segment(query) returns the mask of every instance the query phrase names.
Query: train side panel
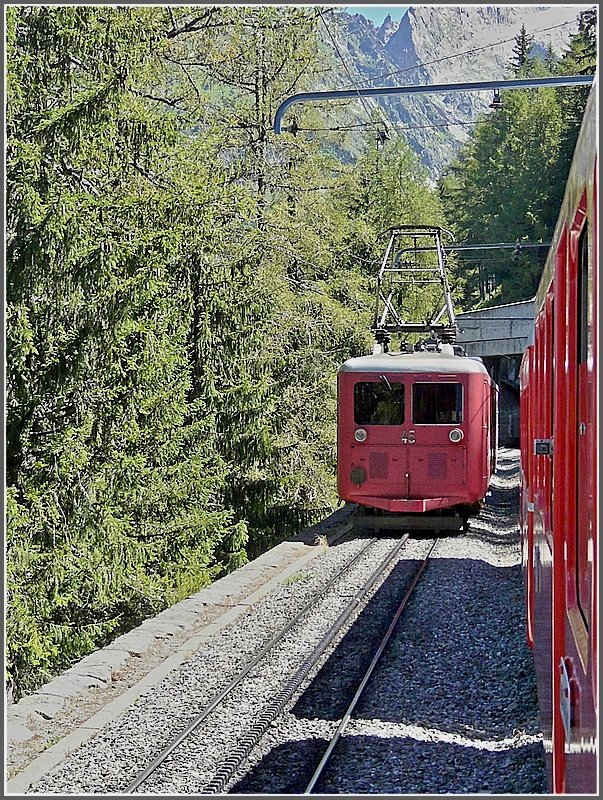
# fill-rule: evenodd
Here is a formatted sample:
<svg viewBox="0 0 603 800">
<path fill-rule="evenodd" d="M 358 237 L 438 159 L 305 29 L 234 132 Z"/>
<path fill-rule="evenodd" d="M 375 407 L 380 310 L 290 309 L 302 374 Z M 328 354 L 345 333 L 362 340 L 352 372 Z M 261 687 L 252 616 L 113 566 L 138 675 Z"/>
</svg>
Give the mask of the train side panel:
<svg viewBox="0 0 603 800">
<path fill-rule="evenodd" d="M 563 791 L 580 794 L 591 791 L 594 774 L 593 756 L 596 748 L 596 617 L 595 567 L 596 540 L 595 521 L 596 429 L 596 374 L 594 352 L 596 306 L 593 302 L 596 258 L 593 239 L 596 229 L 595 204 L 591 186 L 585 186 L 569 225 L 566 289 L 567 327 L 563 376 L 566 388 L 568 418 L 574 423 L 565 426 L 563 464 L 566 493 L 565 513 L 559 515 L 559 523 L 563 519 L 565 563 L 563 576 L 564 586 L 563 607 L 555 612 L 566 617 L 559 661 L 560 677 L 560 705 L 563 728 L 565 767 Z"/>
<path fill-rule="evenodd" d="M 534 642 L 534 583 L 535 579 L 534 558 L 534 506 L 532 490 L 532 460 L 530 456 L 531 449 L 528 445 L 534 441 L 532 406 L 534 401 L 530 376 L 533 370 L 534 358 L 534 347 L 532 343 L 526 350 L 520 368 L 520 443 L 521 465 L 520 507 L 519 512 L 521 536 L 521 554 L 525 596 L 526 618 L 526 634 L 528 645 L 533 648 Z"/>
<path fill-rule="evenodd" d="M 597 618 L 597 559 L 598 537 L 596 517 L 597 457 L 597 277 L 596 260 L 598 233 L 596 201 L 596 92 L 592 90 L 568 179 L 564 201 L 536 301 L 537 313 L 533 345 L 525 353 L 521 370 L 522 550 L 526 584 L 528 642 L 533 646 L 541 719 L 551 792 L 585 794 L 597 792 Z"/>
<path fill-rule="evenodd" d="M 551 432 L 546 426 L 543 412 L 545 383 L 546 379 L 543 336 L 544 314 L 538 314 L 535 325 L 535 342 L 524 358 L 526 367 L 521 371 L 522 379 L 526 382 L 521 389 L 521 398 L 528 404 L 522 408 L 522 421 L 527 422 L 526 436 L 522 441 L 522 484 L 523 492 L 522 505 L 525 509 L 523 528 L 523 538 L 526 549 L 526 590 L 530 604 L 527 613 L 528 640 L 533 645 L 542 734 L 549 772 L 552 768 L 553 718 L 553 687 L 550 661 L 553 639 L 553 561 L 554 545 L 551 534 L 551 527 L 547 523 L 550 517 L 544 492 L 544 472 L 551 455 L 537 455 L 534 444 L 538 441 L 541 448 L 551 437 Z"/>
</svg>

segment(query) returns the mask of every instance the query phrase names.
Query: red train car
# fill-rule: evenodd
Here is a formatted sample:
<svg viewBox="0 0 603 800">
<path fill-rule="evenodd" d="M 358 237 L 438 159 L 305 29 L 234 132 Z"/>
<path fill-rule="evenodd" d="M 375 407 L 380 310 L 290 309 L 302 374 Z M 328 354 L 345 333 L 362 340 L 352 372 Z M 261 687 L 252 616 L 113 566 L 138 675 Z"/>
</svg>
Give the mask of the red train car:
<svg viewBox="0 0 603 800">
<path fill-rule="evenodd" d="M 495 462 L 496 438 L 496 388 L 481 360 L 454 354 L 452 346 L 443 344 L 444 352 L 385 353 L 349 359 L 340 367 L 338 379 L 338 489 L 340 498 L 367 507 L 391 512 L 422 513 L 447 509 L 461 518 L 465 526 L 469 514 L 477 512 L 486 493 Z"/>
<path fill-rule="evenodd" d="M 596 88 L 592 88 L 570 170 L 565 195 L 536 300 L 535 335 L 522 360 L 520 393 L 522 486 L 521 525 L 527 608 L 527 636 L 534 653 L 542 728 L 552 793 L 597 793 L 597 504 L 597 244 L 598 240 L 597 191 Z"/>
</svg>

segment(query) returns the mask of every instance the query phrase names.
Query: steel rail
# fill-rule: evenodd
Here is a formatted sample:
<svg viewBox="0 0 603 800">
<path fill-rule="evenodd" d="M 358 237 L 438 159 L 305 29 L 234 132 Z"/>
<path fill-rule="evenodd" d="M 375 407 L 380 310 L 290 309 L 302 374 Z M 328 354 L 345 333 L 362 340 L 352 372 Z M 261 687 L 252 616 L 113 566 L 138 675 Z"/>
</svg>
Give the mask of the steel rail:
<svg viewBox="0 0 603 800">
<path fill-rule="evenodd" d="M 333 752 L 348 724 L 352 714 L 386 647 L 416 585 L 423 572 L 438 541 L 437 539 L 431 546 L 427 555 L 417 571 L 386 632 L 349 705 L 325 752 L 303 794 L 311 794 L 317 782 L 323 773 L 326 766 L 330 760 Z"/>
<path fill-rule="evenodd" d="M 155 758 L 126 788 L 124 794 L 132 794 L 167 758 L 218 706 L 247 676 L 251 671 L 266 655 L 303 617 L 312 606 L 355 564 L 379 538 L 375 537 L 370 540 L 367 545 L 315 594 L 295 616 L 275 634 L 272 638 L 230 682 L 226 687 L 217 693 L 203 710 L 197 714 L 184 730 L 166 746 L 160 752 Z M 340 535 L 333 541 L 338 541 L 353 528 L 353 522 L 343 527 Z"/>
<path fill-rule="evenodd" d="M 390 551 L 348 603 L 335 621 L 313 649 L 304 659 L 294 674 L 261 712 L 251 727 L 240 739 L 219 767 L 214 776 L 199 793 L 204 794 L 223 794 L 226 787 L 273 722 L 277 718 L 317 664 L 351 616 L 356 611 L 392 560 L 396 557 L 408 539 L 410 534 L 405 534 Z"/>
</svg>

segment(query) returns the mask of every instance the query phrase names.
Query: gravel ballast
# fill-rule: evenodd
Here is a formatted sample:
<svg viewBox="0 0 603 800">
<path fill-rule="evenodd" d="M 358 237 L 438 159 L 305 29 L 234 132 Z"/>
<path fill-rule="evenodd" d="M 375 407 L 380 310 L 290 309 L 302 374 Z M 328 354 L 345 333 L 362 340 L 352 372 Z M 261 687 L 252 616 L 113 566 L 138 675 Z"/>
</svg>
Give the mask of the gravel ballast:
<svg viewBox="0 0 603 800">
<path fill-rule="evenodd" d="M 547 793 L 547 788 L 531 651 L 525 643 L 523 592 L 517 519 L 518 479 L 517 452 L 502 449 L 488 504 L 466 535 L 439 540 L 431 562 L 397 628 L 394 637 L 358 705 L 330 767 L 315 789 L 317 793 L 348 794 Z M 345 684 L 360 673 L 360 663 L 367 660 L 361 646 L 370 636 L 370 626 L 350 641 L 347 654 L 345 642 L 306 692 L 289 708 L 286 721 L 273 728 L 262 749 L 229 789 L 234 793 L 302 793 L 312 773 L 298 766 L 311 758 L 317 764 L 353 690 Z M 384 607 L 389 586 L 382 587 Z M 390 593 L 402 597 L 395 584 Z"/>
<path fill-rule="evenodd" d="M 517 451 L 502 449 L 489 503 L 467 534 L 440 540 L 425 574 L 345 734 L 340 752 L 317 791 L 331 793 L 546 793 L 542 744 L 538 731 L 536 695 L 531 654 L 526 646 L 517 513 Z M 325 550 L 306 567 L 276 587 L 235 622 L 204 642 L 203 649 L 164 678 L 122 714 L 30 788 L 30 794 L 119 794 L 170 738 L 187 725 L 197 712 L 307 600 L 317 588 L 367 542 L 358 538 Z M 366 641 L 376 641 L 409 583 L 410 565 L 422 557 L 430 540 L 416 537 L 388 571 L 383 586 L 376 590 L 280 717 L 271 724 L 258 751 L 254 752 L 227 789 L 237 794 L 301 793 L 337 724 L 361 668 L 372 656 Z M 322 635 L 339 612 L 346 593 L 349 597 L 392 544 L 392 536 L 379 542 L 373 555 L 363 558 L 355 578 L 342 590 L 332 590 L 299 630 L 295 629 L 266 665 L 252 672 L 245 686 L 215 717 L 204 721 L 189 744 L 174 752 L 159 773 L 137 791 L 142 794 L 200 793 L 251 714 L 259 696 L 264 706 L 306 649 Z"/>
</svg>

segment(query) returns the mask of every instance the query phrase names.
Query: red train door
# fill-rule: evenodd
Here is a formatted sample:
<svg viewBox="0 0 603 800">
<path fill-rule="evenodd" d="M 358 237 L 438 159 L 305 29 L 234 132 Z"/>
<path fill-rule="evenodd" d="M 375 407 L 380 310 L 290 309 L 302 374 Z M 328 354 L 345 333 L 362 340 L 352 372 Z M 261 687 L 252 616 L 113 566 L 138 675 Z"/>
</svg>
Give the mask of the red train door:
<svg viewBox="0 0 603 800">
<path fill-rule="evenodd" d="M 466 401 L 467 381 L 456 376 L 452 378 L 424 376 L 418 376 L 409 388 L 412 419 L 412 438 L 405 450 L 408 498 L 463 496 L 466 490 L 467 455 L 465 446 L 448 438 L 452 428 L 466 426 L 463 406 Z"/>
<path fill-rule="evenodd" d="M 592 296 L 592 288 L 589 284 L 593 277 L 588 268 L 588 230 L 585 226 L 580 237 L 578 248 L 578 361 L 577 401 L 578 409 L 576 496 L 577 509 L 576 564 L 576 603 L 587 629 L 591 626 L 590 602 L 592 587 L 592 552 L 589 558 L 589 543 L 592 550 L 592 544 L 594 493 L 593 478 L 595 465 L 591 464 L 591 444 L 593 415 L 592 402 L 592 373 L 589 369 L 589 353 L 592 353 L 592 322 L 590 316 L 593 310 L 588 298 Z"/>
<path fill-rule="evenodd" d="M 589 770 L 590 759 L 589 752 L 595 740 L 596 732 L 591 684 L 591 595 L 593 584 L 594 554 L 593 508 L 594 502 L 594 466 L 591 462 L 591 439 L 594 420 L 592 374 L 593 329 L 592 322 L 592 272 L 589 266 L 589 233 L 586 197 L 584 193 L 572 226 L 568 265 L 568 284 L 572 289 L 568 297 L 568 329 L 570 333 L 567 352 L 569 400 L 567 434 L 568 475 L 565 535 L 566 561 L 565 586 L 565 608 L 567 623 L 561 653 L 557 654 L 560 676 L 559 706 L 563 727 L 559 732 L 564 740 L 564 768 L 557 784 L 564 792 L 583 794 L 593 780 Z"/>
</svg>

